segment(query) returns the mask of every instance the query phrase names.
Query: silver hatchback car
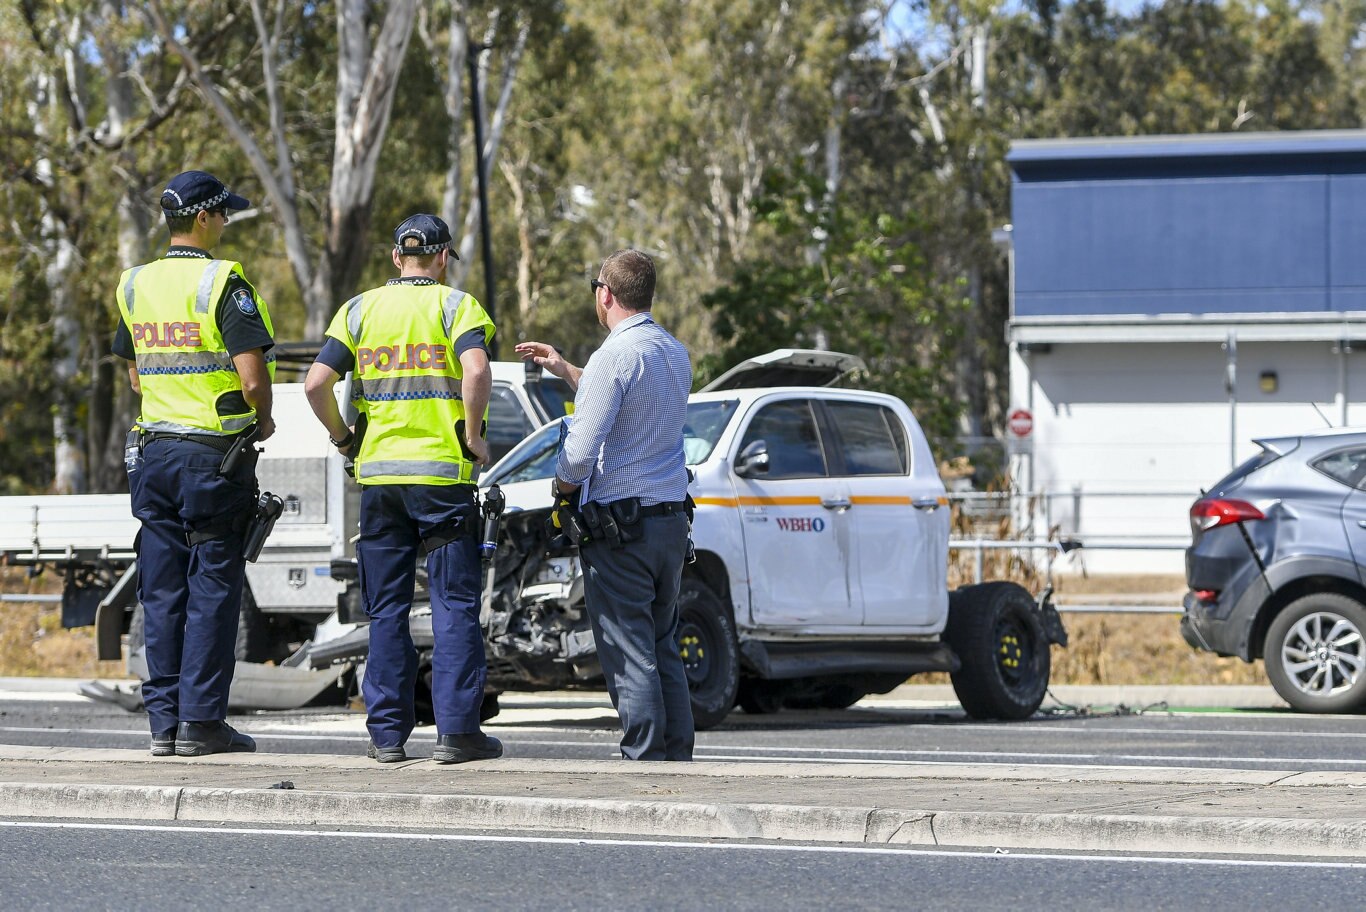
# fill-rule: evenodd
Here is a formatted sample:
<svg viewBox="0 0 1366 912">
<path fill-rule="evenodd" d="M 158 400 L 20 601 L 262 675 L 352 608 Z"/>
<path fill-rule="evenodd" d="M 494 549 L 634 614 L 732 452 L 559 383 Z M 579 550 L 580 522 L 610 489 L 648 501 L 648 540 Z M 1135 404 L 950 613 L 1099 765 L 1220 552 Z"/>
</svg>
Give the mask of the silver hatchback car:
<svg viewBox="0 0 1366 912">
<path fill-rule="evenodd" d="M 1325 431 L 1256 441 L 1262 450 L 1214 485 L 1190 510 L 1193 543 L 1186 553 L 1187 593 L 1182 633 L 1192 647 L 1250 661 L 1262 657 L 1272 686 L 1292 707 L 1306 712 L 1334 713 L 1366 710 L 1366 429 Z"/>
</svg>

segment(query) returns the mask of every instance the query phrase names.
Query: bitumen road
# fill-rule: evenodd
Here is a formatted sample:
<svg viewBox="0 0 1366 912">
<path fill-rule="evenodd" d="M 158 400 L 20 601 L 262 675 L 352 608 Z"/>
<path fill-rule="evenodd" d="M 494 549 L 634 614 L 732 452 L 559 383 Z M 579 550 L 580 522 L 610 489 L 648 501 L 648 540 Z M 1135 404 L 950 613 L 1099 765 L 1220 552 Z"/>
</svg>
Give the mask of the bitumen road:
<svg viewBox="0 0 1366 912">
<path fill-rule="evenodd" d="M 195 827 L 113 822 L 0 820 L 0 877 L 6 909 L 378 909 L 436 908 L 543 909 L 892 909 L 981 910 L 985 909 L 1240 910 L 1340 903 L 1358 894 L 1366 876 L 1366 863 L 1291 860 L 933 850 L 761 843 L 640 840 L 484 832 L 403 833 L 307 828 Z"/>
<path fill-rule="evenodd" d="M 1115 711 L 1110 705 L 1058 711 L 1018 723 L 974 723 L 942 695 L 944 689 L 905 687 L 884 698 L 870 698 L 847 710 L 793 711 L 757 716 L 736 710 L 718 728 L 698 734 L 696 759 L 850 764 L 1045 764 L 1366 772 L 1366 716 L 1306 716 L 1271 707 L 1232 709 L 1149 706 Z M 530 759 L 609 759 L 617 756 L 617 718 L 603 693 L 503 694 L 503 712 L 485 727 L 504 742 L 507 756 Z M 73 683 L 36 693 L 7 689 L 0 680 L 0 744 L 131 749 L 147 745 L 146 717 L 75 695 Z M 361 755 L 367 742 L 363 713 L 332 707 L 233 716 L 233 723 L 256 738 L 262 752 Z M 413 755 L 428 756 L 436 734 L 431 727 L 419 727 L 408 745 Z"/>
</svg>

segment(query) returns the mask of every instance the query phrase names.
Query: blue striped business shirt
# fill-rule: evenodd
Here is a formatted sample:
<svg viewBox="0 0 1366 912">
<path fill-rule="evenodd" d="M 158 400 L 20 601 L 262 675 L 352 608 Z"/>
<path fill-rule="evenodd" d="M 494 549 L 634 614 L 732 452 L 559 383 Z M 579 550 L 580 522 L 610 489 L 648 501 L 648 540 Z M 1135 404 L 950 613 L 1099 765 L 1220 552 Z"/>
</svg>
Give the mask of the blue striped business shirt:
<svg viewBox="0 0 1366 912">
<path fill-rule="evenodd" d="M 644 312 L 630 317 L 618 324 L 584 367 L 575 399 L 574 411 L 557 465 L 557 475 L 567 482 L 586 485 L 585 499 L 605 503 L 636 496 L 644 505 L 684 500 L 688 483 L 682 435 L 693 374 L 686 348 Z"/>
</svg>

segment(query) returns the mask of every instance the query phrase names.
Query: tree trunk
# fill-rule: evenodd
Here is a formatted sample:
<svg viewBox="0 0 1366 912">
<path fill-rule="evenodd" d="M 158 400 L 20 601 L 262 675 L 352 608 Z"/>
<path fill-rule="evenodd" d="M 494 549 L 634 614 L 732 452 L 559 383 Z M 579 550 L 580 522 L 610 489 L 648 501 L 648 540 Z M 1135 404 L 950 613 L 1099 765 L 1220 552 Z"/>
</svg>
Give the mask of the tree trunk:
<svg viewBox="0 0 1366 912">
<path fill-rule="evenodd" d="M 339 300 L 355 287 L 366 259 L 367 242 L 373 203 L 375 174 L 388 125 L 400 71 L 417 15 L 417 0 L 397 0 L 389 5 L 375 45 L 371 49 L 365 22 L 365 0 L 343 0 L 337 6 L 339 46 L 336 122 L 325 267 L 314 282 L 318 298 L 329 297 L 318 310 L 313 300 L 308 301 L 307 331 L 310 338 L 320 338 Z"/>
<path fill-rule="evenodd" d="M 127 269 L 147 261 L 151 212 L 146 202 L 148 186 L 138 173 L 137 155 L 124 144 L 135 117 L 135 88 L 128 76 L 129 50 L 106 40 L 100 40 L 100 55 L 105 67 L 108 124 L 107 141 L 118 146 L 116 172 L 124 177 L 124 186 L 117 205 L 117 244 L 119 269 Z M 135 419 L 136 401 L 128 382 L 123 360 L 107 352 L 107 342 L 96 330 L 87 422 L 88 456 L 92 491 L 126 490 L 127 482 L 123 461 L 123 449 L 126 433 Z M 100 7 L 105 22 L 112 22 L 124 14 L 119 5 L 107 0 Z"/>
</svg>

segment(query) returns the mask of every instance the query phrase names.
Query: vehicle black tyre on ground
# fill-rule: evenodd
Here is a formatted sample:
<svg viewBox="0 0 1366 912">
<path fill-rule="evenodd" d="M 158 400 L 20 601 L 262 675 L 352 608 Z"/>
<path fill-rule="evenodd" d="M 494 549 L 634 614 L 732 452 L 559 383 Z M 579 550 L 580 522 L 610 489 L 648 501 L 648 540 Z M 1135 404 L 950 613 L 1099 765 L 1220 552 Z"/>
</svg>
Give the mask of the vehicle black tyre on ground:
<svg viewBox="0 0 1366 912">
<path fill-rule="evenodd" d="M 1273 619 L 1266 636 L 1263 656 L 1268 677 L 1277 693 L 1298 711 L 1319 713 L 1357 712 L 1366 706 L 1366 606 L 1351 597 L 1335 593 L 1316 593 L 1304 596 L 1290 603 Z"/>
<path fill-rule="evenodd" d="M 697 577 L 683 576 L 679 599 L 678 645 L 689 684 L 695 729 L 702 730 L 713 727 L 721 722 L 735 705 L 739 678 L 739 651 L 733 621 L 729 612 L 715 593 Z"/>
<path fill-rule="evenodd" d="M 1039 707 L 1047 690 L 1051 665 L 1049 645 L 1032 596 L 1015 583 L 996 582 L 964 587 L 951 593 L 945 639 L 961 661 L 960 669 L 950 675 L 955 691 L 965 711 L 973 718 L 1015 720 L 1029 718 Z"/>
</svg>

